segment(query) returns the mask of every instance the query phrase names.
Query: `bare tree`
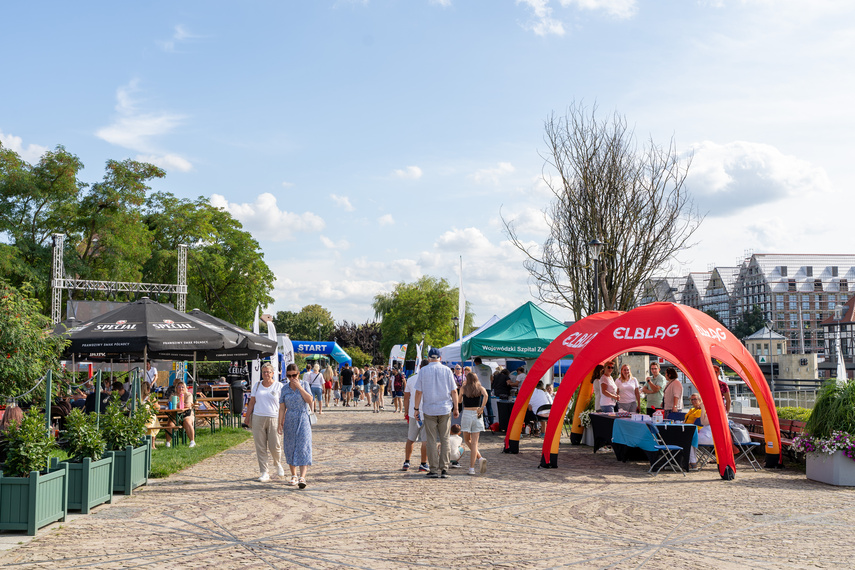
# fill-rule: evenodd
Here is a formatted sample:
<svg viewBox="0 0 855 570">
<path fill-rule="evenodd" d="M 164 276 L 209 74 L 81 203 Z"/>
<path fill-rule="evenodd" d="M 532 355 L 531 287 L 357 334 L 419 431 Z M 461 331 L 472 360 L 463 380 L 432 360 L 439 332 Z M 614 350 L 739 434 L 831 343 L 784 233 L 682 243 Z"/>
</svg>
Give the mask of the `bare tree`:
<svg viewBox="0 0 855 570">
<path fill-rule="evenodd" d="M 697 213 L 684 183 L 692 157 L 680 159 L 673 137 L 667 147 L 656 146 L 652 140 L 639 149 L 624 116 L 615 113 L 607 120 L 597 120 L 595 106 L 589 110 L 573 103 L 564 117 L 552 115 L 545 121 L 545 141 L 549 147 L 544 159 L 543 179 L 554 194 L 554 200 L 543 212 L 550 234 L 540 249 L 523 242 L 518 235 L 512 219 L 502 219 L 509 238 L 527 257 L 524 263 L 536 285 L 538 297 L 545 302 L 572 309 L 577 320 L 594 311 L 593 265 L 587 244 L 596 237 L 604 244 L 599 263 L 599 294 L 604 310 L 627 310 L 635 306 L 642 282 L 664 269 L 676 253 L 692 246 L 688 242 L 704 218 Z"/>
</svg>

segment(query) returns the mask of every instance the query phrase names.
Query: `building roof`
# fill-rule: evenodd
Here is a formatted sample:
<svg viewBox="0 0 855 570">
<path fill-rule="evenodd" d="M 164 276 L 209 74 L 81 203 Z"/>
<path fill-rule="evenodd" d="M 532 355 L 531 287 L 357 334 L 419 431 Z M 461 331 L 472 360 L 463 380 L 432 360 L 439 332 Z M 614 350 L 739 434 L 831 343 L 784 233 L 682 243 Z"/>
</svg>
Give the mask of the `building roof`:
<svg viewBox="0 0 855 570">
<path fill-rule="evenodd" d="M 743 341 L 750 340 L 764 340 L 762 339 L 771 340 L 779 340 L 786 339 L 786 337 L 774 331 L 771 331 L 766 325 L 763 328 L 744 338 Z"/>
<path fill-rule="evenodd" d="M 748 262 L 749 275 L 753 272 L 762 274 L 773 292 L 787 292 L 794 283 L 797 292 L 813 292 L 817 280 L 822 284 L 822 290 L 826 292 L 839 292 L 841 279 L 851 283 L 855 278 L 855 255 L 849 254 L 762 254 L 754 253 Z"/>
<path fill-rule="evenodd" d="M 820 325 L 823 326 L 838 324 L 852 323 L 855 322 L 855 297 L 851 297 L 843 306 L 846 309 L 842 312 L 840 320 L 833 316 L 821 322 Z"/>
</svg>

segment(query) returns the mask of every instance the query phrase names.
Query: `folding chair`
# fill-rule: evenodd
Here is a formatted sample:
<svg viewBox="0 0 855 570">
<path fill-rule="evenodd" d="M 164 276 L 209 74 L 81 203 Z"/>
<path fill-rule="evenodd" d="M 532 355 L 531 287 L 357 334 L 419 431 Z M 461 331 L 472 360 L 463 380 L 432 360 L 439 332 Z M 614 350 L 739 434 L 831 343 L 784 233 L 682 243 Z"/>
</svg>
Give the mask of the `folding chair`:
<svg viewBox="0 0 855 570">
<path fill-rule="evenodd" d="M 762 445 L 760 442 L 751 441 L 744 443 L 740 443 L 737 439 L 737 435 L 731 426 L 730 428 L 731 436 L 733 445 L 737 448 L 740 453 L 735 459 L 735 463 L 744 458 L 747 460 L 755 471 L 762 470 L 762 466 L 754 456 L 753 451 L 756 448 Z"/>
<path fill-rule="evenodd" d="M 571 437 L 571 433 L 573 418 L 573 411 L 572 407 L 570 407 L 564 417 L 563 422 L 563 431 L 565 436 L 569 438 Z"/>
<path fill-rule="evenodd" d="M 701 469 L 708 463 L 715 460 L 715 454 L 714 445 L 708 444 L 700 444 L 695 448 L 697 459 L 697 468 Z M 699 429 L 703 426 L 699 417 L 694 423 Z"/>
<path fill-rule="evenodd" d="M 656 425 L 652 423 L 644 422 L 653 437 L 655 445 L 653 446 L 660 452 L 660 456 L 651 466 L 648 472 L 654 475 L 658 474 L 664 467 L 668 466 L 674 471 L 680 471 L 685 477 L 686 475 L 677 458 L 678 453 L 683 451 L 682 447 L 675 445 L 670 445 L 666 444 L 659 431 Z"/>
</svg>

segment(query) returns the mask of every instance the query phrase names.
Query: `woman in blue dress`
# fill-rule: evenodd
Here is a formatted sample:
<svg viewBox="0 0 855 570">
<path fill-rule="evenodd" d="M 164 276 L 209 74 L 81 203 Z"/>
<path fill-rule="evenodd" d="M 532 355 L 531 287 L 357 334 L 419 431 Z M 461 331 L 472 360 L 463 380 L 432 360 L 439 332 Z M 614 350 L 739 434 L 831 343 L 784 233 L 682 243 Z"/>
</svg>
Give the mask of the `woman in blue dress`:
<svg viewBox="0 0 855 570">
<path fill-rule="evenodd" d="M 308 466 L 312 464 L 312 434 L 309 413 L 312 402 L 312 395 L 308 383 L 299 379 L 299 371 L 295 363 L 290 363 L 286 369 L 286 375 L 288 382 L 283 386 L 281 391 L 278 424 L 278 433 L 284 436 L 283 449 L 285 459 L 289 466 L 291 474 L 289 485 L 298 485 L 301 490 L 307 486 L 305 478 Z M 299 477 L 297 473 L 299 468 Z"/>
</svg>

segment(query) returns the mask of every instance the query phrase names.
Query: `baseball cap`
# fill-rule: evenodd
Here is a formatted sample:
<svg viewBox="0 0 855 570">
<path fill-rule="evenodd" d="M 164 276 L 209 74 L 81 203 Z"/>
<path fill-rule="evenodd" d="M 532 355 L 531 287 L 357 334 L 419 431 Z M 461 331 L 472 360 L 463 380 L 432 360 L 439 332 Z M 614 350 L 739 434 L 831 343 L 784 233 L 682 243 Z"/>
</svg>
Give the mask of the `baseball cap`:
<svg viewBox="0 0 855 570">
<path fill-rule="evenodd" d="M 441 358 L 441 354 L 439 349 L 432 346 L 429 350 L 428 354 L 429 358 L 434 359 L 434 358 L 439 359 Z"/>
</svg>

